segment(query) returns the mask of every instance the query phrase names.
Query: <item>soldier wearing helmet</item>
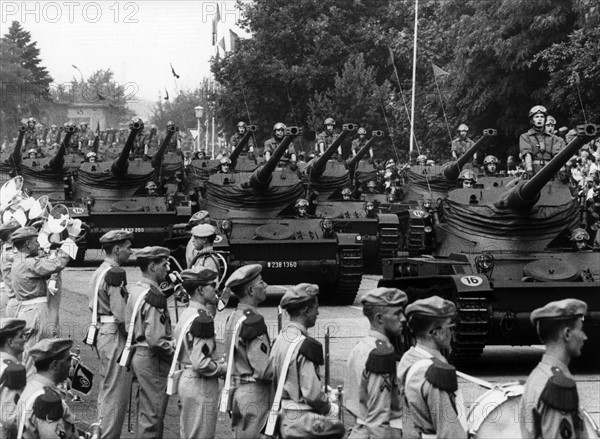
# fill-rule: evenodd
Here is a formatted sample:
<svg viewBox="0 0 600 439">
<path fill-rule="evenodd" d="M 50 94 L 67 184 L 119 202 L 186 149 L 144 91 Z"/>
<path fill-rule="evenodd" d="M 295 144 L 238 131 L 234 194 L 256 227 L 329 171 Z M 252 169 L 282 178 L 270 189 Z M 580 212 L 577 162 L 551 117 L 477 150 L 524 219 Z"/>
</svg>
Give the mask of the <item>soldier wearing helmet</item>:
<svg viewBox="0 0 600 439">
<path fill-rule="evenodd" d="M 229 145 L 232 151 L 233 151 L 247 131 L 247 124 L 243 121 L 239 121 L 236 127 L 236 131 L 230 139 Z M 241 154 L 246 154 L 247 152 L 252 153 L 254 152 L 254 143 L 253 136 L 251 136 L 243 150 Z"/>
<path fill-rule="evenodd" d="M 362 148 L 367 142 L 366 135 L 366 130 L 363 126 L 358 129 L 358 138 L 354 139 L 351 145 L 351 151 L 352 157 L 355 157 Z M 372 146 L 369 150 L 369 158 L 373 160 L 373 155 L 374 157 Z"/>
<path fill-rule="evenodd" d="M 157 185 L 154 181 L 150 181 L 146 183 L 145 188 L 147 192 L 147 195 L 151 196 L 158 195 L 157 192 Z"/>
<path fill-rule="evenodd" d="M 274 125 L 273 130 L 273 137 L 264 142 L 264 157 L 267 161 L 283 140 L 286 127 L 283 123 L 279 122 Z M 278 166 L 283 167 L 287 166 L 288 164 L 295 165 L 297 161 L 296 151 L 293 143 L 290 143 L 284 154 L 280 160 Z"/>
<path fill-rule="evenodd" d="M 93 140 L 90 132 L 88 129 L 88 124 L 85 122 L 81 122 L 78 131 L 73 136 L 73 141 L 77 146 L 77 150 L 83 154 L 85 149 L 89 147 L 90 140 Z"/>
<path fill-rule="evenodd" d="M 377 184 L 375 180 L 369 180 L 367 183 L 366 188 L 366 192 L 369 193 L 379 193 L 379 191 L 377 189 Z"/>
<path fill-rule="evenodd" d="M 427 164 L 427 156 L 423 154 L 421 154 L 417 156 L 417 164 L 420 166 L 426 166 Z"/>
<path fill-rule="evenodd" d="M 219 173 L 230 173 L 231 159 L 230 161 L 229 157 L 222 157 L 220 161 L 220 168 L 218 172 Z"/>
<path fill-rule="evenodd" d="M 529 119 L 531 127 L 527 132 L 521 135 L 519 141 L 520 155 L 525 164 L 525 170 L 530 173 L 536 172 L 540 169 L 558 153 L 564 146 L 564 141 L 556 135 L 546 132 L 547 113 L 547 109 L 539 104 L 530 109 L 529 114 Z"/>
<path fill-rule="evenodd" d="M 97 160 L 97 155 L 96 153 L 92 151 L 87 153 L 86 156 L 87 161 L 91 163 L 95 163 Z"/>
<path fill-rule="evenodd" d="M 27 121 L 27 129 L 25 133 L 24 140 L 24 150 L 28 150 L 32 148 L 36 148 L 36 151 L 40 152 L 40 145 L 38 139 L 37 131 L 36 126 L 36 118 L 30 117 Z"/>
<path fill-rule="evenodd" d="M 573 230 L 571 235 L 570 240 L 573 244 L 575 250 L 577 251 L 586 250 L 588 246 L 587 244 L 590 238 L 589 234 L 585 229 L 581 228 L 577 228 Z"/>
<path fill-rule="evenodd" d="M 498 170 L 497 168 L 499 160 L 493 155 L 489 155 L 487 156 L 486 156 L 483 162 L 483 168 L 485 176 L 497 176 L 498 174 Z"/>
<path fill-rule="evenodd" d="M 338 134 L 335 130 L 336 121 L 331 117 L 327 117 L 324 122 L 325 130 L 323 131 L 317 136 L 315 146 L 317 156 L 322 155 L 325 151 L 331 144 L 337 136 Z M 338 154 L 342 154 L 341 145 L 338 149 Z"/>
<path fill-rule="evenodd" d="M 352 199 L 352 191 L 350 188 L 346 187 L 342 190 L 341 194 L 344 201 L 351 201 Z"/>
<path fill-rule="evenodd" d="M 308 200 L 302 198 L 297 200 L 294 207 L 296 216 L 299 218 L 304 218 L 308 217 L 308 210 L 309 204 Z"/>
<path fill-rule="evenodd" d="M 470 188 L 474 186 L 477 180 L 477 178 L 475 174 L 472 170 L 468 169 L 461 171 L 460 176 L 459 174 L 458 180 L 459 188 Z"/>
<path fill-rule="evenodd" d="M 452 159 L 456 160 L 472 147 L 474 143 L 468 136 L 469 127 L 465 124 L 460 124 L 457 130 L 459 136 L 453 140 L 451 145 L 451 149 Z M 476 153 L 473 158 L 473 161 L 476 161 Z"/>
</svg>

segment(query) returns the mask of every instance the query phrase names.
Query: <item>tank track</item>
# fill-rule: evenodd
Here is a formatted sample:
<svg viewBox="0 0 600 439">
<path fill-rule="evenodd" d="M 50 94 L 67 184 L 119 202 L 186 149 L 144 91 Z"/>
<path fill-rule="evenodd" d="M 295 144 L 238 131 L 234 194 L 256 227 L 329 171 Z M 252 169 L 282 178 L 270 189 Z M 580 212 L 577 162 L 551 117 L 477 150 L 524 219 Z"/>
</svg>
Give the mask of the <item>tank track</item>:
<svg viewBox="0 0 600 439">
<path fill-rule="evenodd" d="M 454 364 L 465 364 L 478 359 L 482 353 L 487 341 L 490 310 L 488 300 L 483 297 L 457 297 L 454 301 L 457 307 L 456 326 L 455 336 L 452 347 L 451 359 Z"/>
<path fill-rule="evenodd" d="M 340 273 L 333 295 L 328 299 L 332 304 L 339 305 L 353 305 L 361 282 L 363 271 L 363 255 L 362 248 L 341 248 L 339 253 L 340 259 Z"/>
<path fill-rule="evenodd" d="M 400 233 L 397 226 L 387 225 L 381 225 L 379 228 L 379 250 L 376 263 L 376 266 L 381 270 L 382 259 L 396 258 L 400 243 Z"/>
<path fill-rule="evenodd" d="M 425 223 L 422 219 L 417 219 L 411 218 L 409 221 L 409 226 L 406 238 L 405 246 L 405 250 L 409 252 L 409 256 L 415 256 L 420 255 L 423 251 L 423 237 L 424 233 Z"/>
</svg>

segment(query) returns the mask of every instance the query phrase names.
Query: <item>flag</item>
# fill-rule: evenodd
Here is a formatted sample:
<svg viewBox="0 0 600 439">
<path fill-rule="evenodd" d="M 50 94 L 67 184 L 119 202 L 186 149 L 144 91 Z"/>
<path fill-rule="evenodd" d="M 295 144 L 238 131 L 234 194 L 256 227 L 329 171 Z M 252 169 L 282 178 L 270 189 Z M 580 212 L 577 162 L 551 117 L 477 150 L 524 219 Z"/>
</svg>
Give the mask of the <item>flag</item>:
<svg viewBox="0 0 600 439">
<path fill-rule="evenodd" d="M 575 83 L 578 85 L 580 84 L 580 77 L 577 71 L 573 71 L 573 75 Z"/>
<path fill-rule="evenodd" d="M 165 96 L 164 100 L 169 100 L 169 95 L 167 89 L 165 89 L 166 97 Z"/>
<path fill-rule="evenodd" d="M 225 39 L 223 38 L 221 38 L 218 44 L 219 47 L 222 48 L 223 51 L 226 52 L 226 48 Z"/>
<path fill-rule="evenodd" d="M 90 392 L 93 386 L 93 372 L 86 367 L 82 363 L 78 362 L 74 370 L 72 378 L 72 383 L 71 385 L 72 389 L 80 392 L 86 394 Z"/>
<path fill-rule="evenodd" d="M 217 3 L 217 9 L 215 17 L 213 18 L 212 27 L 212 44 L 214 47 L 217 43 L 217 36 L 218 22 L 221 20 L 219 6 Z"/>
<path fill-rule="evenodd" d="M 240 38 L 238 34 L 232 30 L 230 28 L 229 33 L 230 31 L 230 49 L 231 51 L 235 51 L 239 43 Z"/>
<path fill-rule="evenodd" d="M 172 63 L 170 63 L 171 69 L 173 76 L 177 79 L 181 78 L 180 77 L 175 71 L 172 65 Z"/>
<path fill-rule="evenodd" d="M 432 66 L 435 79 L 442 78 L 443 78 L 449 75 L 449 72 L 444 71 L 444 70 L 432 63 L 431 64 Z"/>
</svg>

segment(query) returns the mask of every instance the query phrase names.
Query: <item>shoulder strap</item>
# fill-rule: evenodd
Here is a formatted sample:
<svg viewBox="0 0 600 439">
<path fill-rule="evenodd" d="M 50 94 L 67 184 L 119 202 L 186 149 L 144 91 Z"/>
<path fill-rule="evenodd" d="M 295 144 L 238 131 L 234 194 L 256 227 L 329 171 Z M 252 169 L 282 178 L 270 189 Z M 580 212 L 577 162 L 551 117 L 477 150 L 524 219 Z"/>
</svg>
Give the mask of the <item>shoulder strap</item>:
<svg viewBox="0 0 600 439">
<path fill-rule="evenodd" d="M 233 365 L 233 359 L 236 339 L 239 332 L 239 329 L 242 323 L 246 320 L 247 317 L 244 313 L 237 321 L 234 328 L 233 334 L 232 334 L 226 373 L 224 385 L 222 392 L 228 392 L 231 387 L 231 380 Z M 220 411 L 223 413 L 227 412 L 228 401 L 222 399 L 220 402 Z"/>
<path fill-rule="evenodd" d="M 44 388 L 42 388 L 32 394 L 29 399 L 25 402 L 22 413 L 20 418 L 17 439 L 22 439 L 24 431 L 25 425 L 28 415 L 32 410 L 34 404 L 38 397 L 44 394 L 45 392 Z"/>
<path fill-rule="evenodd" d="M 147 294 L 148 294 L 150 290 L 149 288 L 142 292 L 136 301 L 133 308 L 133 313 L 129 324 L 127 337 L 125 349 L 129 350 L 131 347 L 133 339 L 133 334 L 137 315 Z"/>
<path fill-rule="evenodd" d="M 197 316 L 197 313 L 192 315 L 183 323 L 182 330 L 178 338 L 174 355 L 169 373 L 169 376 L 173 374 L 179 362 L 179 356 L 181 349 L 184 340 L 188 330 L 194 320 Z"/>
<path fill-rule="evenodd" d="M 273 436 L 280 407 L 283 390 L 289 368 L 293 354 L 305 339 L 305 335 L 300 335 L 295 341 L 291 343 L 286 353 L 282 367 L 276 391 L 267 423 L 265 433 L 268 436 Z"/>
<path fill-rule="evenodd" d="M 403 382 L 403 386 L 406 387 L 406 383 L 412 380 L 412 379 L 417 371 L 423 368 L 428 367 L 433 363 L 431 362 L 433 362 L 431 358 L 426 358 L 417 361 L 409 368 L 405 376 L 405 378 Z"/>
<path fill-rule="evenodd" d="M 94 294 L 94 298 L 92 310 L 92 325 L 96 326 L 98 319 L 98 301 L 99 291 L 100 285 L 106 275 L 113 267 L 109 266 L 99 274 L 98 278 L 95 285 Z"/>
</svg>

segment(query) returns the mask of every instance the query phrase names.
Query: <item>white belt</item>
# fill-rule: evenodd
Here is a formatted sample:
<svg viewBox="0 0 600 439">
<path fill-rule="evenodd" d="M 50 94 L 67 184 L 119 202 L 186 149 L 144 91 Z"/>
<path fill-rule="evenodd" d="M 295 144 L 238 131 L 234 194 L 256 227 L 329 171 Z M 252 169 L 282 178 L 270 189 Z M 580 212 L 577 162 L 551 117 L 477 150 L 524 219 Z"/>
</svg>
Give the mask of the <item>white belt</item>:
<svg viewBox="0 0 600 439">
<path fill-rule="evenodd" d="M 389 421 L 390 428 L 400 430 L 402 430 L 402 419 L 400 418 L 394 418 Z M 367 425 L 365 421 L 362 419 L 357 417 L 355 422 L 359 425 Z"/>
<path fill-rule="evenodd" d="M 20 301 L 22 305 L 31 305 L 41 303 L 47 303 L 48 300 L 47 297 L 39 297 L 34 299 L 24 300 Z"/>
<path fill-rule="evenodd" d="M 281 404 L 282 409 L 289 410 L 311 411 L 315 410 L 309 405 L 304 403 L 302 403 L 287 399 L 282 399 Z"/>
<path fill-rule="evenodd" d="M 109 315 L 100 315 L 99 318 L 100 323 L 116 323 L 116 319 L 115 316 Z"/>
</svg>

